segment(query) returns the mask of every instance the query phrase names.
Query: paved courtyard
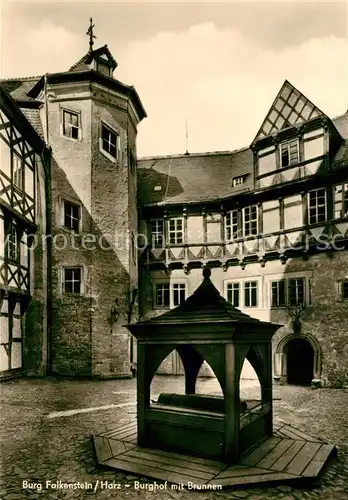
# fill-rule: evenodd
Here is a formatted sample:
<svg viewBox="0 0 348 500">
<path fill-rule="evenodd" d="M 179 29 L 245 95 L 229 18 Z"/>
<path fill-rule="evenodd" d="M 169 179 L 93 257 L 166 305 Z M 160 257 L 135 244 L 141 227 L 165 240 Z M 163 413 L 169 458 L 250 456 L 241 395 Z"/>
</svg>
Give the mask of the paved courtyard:
<svg viewBox="0 0 348 500">
<path fill-rule="evenodd" d="M 169 489 L 149 491 L 148 486 L 152 484 L 143 477 L 140 481 L 141 489 L 134 489 L 134 481 L 139 481 L 138 477 L 96 468 L 90 436 L 95 432 L 108 429 L 127 422 L 135 414 L 136 380 L 84 381 L 48 378 L 44 379 L 26 379 L 3 383 L 1 387 L 1 473 L 0 500 L 11 500 L 31 498 L 64 499 L 115 498 L 181 500 L 196 498 L 200 500 L 217 500 L 226 498 L 269 499 L 283 499 L 348 500 L 348 390 L 328 389 L 315 390 L 290 386 L 275 386 L 274 391 L 274 412 L 276 418 L 337 445 L 339 449 L 338 455 L 322 473 L 319 480 L 310 487 L 293 487 L 285 485 L 244 490 L 202 491 L 178 491 Z M 153 383 L 153 396 L 162 392 L 183 392 L 183 379 L 174 377 L 156 377 Z M 214 394 L 219 392 L 214 380 L 200 379 L 198 392 Z M 253 397 L 258 393 L 253 381 L 245 381 L 243 385 L 243 396 Z M 56 489 L 56 483 L 60 481 L 81 486 L 78 490 Z M 99 479 L 98 488 L 93 490 Z M 88 489 L 81 489 L 84 484 Z"/>
</svg>

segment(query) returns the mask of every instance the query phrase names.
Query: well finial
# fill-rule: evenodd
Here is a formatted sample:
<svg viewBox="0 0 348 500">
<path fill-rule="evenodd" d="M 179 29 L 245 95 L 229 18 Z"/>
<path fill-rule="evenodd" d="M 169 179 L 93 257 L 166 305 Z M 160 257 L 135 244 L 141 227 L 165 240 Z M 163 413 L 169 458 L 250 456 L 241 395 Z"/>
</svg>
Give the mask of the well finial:
<svg viewBox="0 0 348 500">
<path fill-rule="evenodd" d="M 211 274 L 211 270 L 207 267 L 206 266 L 203 270 L 203 277 L 207 279 L 210 278 Z"/>
</svg>

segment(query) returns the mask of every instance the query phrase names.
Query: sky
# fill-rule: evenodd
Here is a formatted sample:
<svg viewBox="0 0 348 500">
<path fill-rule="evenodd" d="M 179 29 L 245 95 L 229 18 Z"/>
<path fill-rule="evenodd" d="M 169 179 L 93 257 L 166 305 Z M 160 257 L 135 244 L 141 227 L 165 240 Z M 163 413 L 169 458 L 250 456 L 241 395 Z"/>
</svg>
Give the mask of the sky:
<svg viewBox="0 0 348 500">
<path fill-rule="evenodd" d="M 190 153 L 199 152 L 233 150 L 250 145 L 283 82 L 287 79 L 325 113 L 332 117 L 343 114 L 348 108 L 348 4 L 343 1 L 272 1 L 176 2 L 164 0 L 157 2 L 134 1 L 123 2 L 3 2 L 1 12 L 1 78 L 36 75 L 66 70 L 88 51 L 87 29 L 92 15 L 96 37 L 94 48 L 107 44 L 119 65 L 114 74 L 115 78 L 136 88 L 148 115 L 139 126 L 137 149 L 138 156 L 184 153 L 187 146 Z"/>
</svg>

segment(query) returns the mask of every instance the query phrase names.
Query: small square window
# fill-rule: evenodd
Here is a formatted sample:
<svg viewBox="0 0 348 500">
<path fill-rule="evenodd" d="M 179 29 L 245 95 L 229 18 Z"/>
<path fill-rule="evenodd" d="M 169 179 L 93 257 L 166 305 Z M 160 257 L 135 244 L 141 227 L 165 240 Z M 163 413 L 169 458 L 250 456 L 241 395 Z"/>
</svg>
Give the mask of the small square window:
<svg viewBox="0 0 348 500">
<path fill-rule="evenodd" d="M 72 230 L 76 232 L 79 232 L 80 228 L 81 208 L 80 206 L 68 201 L 64 201 L 64 227 L 65 227 Z"/>
<path fill-rule="evenodd" d="M 78 113 L 71 112 L 66 110 L 63 110 L 63 135 L 70 138 L 74 139 L 78 139 L 79 137 L 79 117 Z"/>
<path fill-rule="evenodd" d="M 105 152 L 113 158 L 118 160 L 119 156 L 119 135 L 115 131 L 108 127 L 104 123 L 101 126 L 101 136 L 100 140 L 101 150 Z"/>
<path fill-rule="evenodd" d="M 73 294 L 80 295 L 82 292 L 82 270 L 79 266 L 75 268 L 63 268 L 62 292 L 68 294 Z"/>
<path fill-rule="evenodd" d="M 243 176 L 234 177 L 232 181 L 232 186 L 235 187 L 241 185 L 243 185 L 246 181 L 247 176 L 245 175 L 241 175 Z"/>
</svg>

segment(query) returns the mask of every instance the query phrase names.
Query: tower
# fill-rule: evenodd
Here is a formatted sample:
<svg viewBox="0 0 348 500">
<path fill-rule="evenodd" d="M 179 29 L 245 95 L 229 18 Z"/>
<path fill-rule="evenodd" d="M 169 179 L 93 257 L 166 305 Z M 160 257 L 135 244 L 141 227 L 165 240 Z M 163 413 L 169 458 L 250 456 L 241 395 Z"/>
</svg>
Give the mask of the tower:
<svg viewBox="0 0 348 500">
<path fill-rule="evenodd" d="M 42 101 L 41 120 L 44 126 L 46 140 L 52 149 L 52 332 L 51 356 L 52 374 L 106 377 L 126 376 L 131 374 L 131 337 L 121 325 L 130 321 L 135 301 L 137 286 L 137 265 L 136 242 L 137 227 L 136 180 L 136 145 L 137 125 L 146 115 L 135 88 L 124 84 L 112 77 L 117 63 L 106 45 L 93 51 L 93 23 L 87 33 L 90 37 L 90 50 L 66 72 L 46 75 L 40 79 L 30 92 L 30 96 Z"/>
</svg>

